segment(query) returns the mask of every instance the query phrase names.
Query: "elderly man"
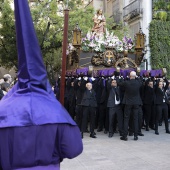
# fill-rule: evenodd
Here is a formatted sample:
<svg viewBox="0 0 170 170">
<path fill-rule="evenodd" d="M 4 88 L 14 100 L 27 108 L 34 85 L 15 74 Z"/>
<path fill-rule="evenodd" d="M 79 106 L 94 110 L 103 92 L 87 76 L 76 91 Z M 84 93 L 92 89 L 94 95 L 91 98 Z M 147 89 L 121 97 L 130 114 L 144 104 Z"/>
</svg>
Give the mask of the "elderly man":
<svg viewBox="0 0 170 170">
<path fill-rule="evenodd" d="M 90 117 L 90 137 L 95 138 L 96 138 L 94 131 L 95 121 L 95 115 L 97 104 L 96 98 L 95 96 L 95 92 L 92 88 L 92 84 L 91 83 L 87 83 L 86 86 L 87 89 L 86 90 L 84 93 L 81 104 L 83 106 L 83 110 L 82 127 L 81 129 L 82 133 L 82 139 L 83 137 L 83 132 L 87 131 L 86 130 L 88 118 L 88 114 L 91 114 L 89 115 Z"/>
<path fill-rule="evenodd" d="M 124 115 L 124 129 L 123 136 L 119 139 L 127 141 L 128 127 L 130 115 L 131 113 L 133 114 L 134 130 L 134 140 L 138 140 L 138 119 L 139 107 L 142 103 L 142 101 L 140 95 L 140 88 L 142 85 L 142 81 L 136 79 L 136 73 L 135 71 L 131 71 L 130 74 L 130 80 L 129 80 L 122 82 L 118 82 L 118 83 L 119 86 L 123 86 L 125 91 L 123 100 L 123 104 L 125 104 Z"/>
<path fill-rule="evenodd" d="M 4 78 L 4 83 L 1 85 L 1 89 L 5 92 L 7 93 L 9 91 L 12 80 L 11 76 L 12 75 L 6 74 L 2 77 Z"/>
</svg>

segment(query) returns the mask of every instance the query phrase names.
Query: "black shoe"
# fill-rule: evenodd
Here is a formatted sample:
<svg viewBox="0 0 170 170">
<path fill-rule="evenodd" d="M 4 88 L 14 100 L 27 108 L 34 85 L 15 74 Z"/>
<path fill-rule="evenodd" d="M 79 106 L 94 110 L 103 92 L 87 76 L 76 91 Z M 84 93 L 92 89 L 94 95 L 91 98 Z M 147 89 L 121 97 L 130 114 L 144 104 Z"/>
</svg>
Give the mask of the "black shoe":
<svg viewBox="0 0 170 170">
<path fill-rule="evenodd" d="M 149 131 L 149 129 L 150 128 L 146 127 L 146 131 Z"/>
<path fill-rule="evenodd" d="M 121 139 L 119 140 L 122 140 L 127 141 L 128 139 L 128 138 L 123 136 L 119 138 Z"/>
<path fill-rule="evenodd" d="M 91 133 L 90 136 L 92 138 L 98 138 L 93 134 L 95 133 Z"/>
<path fill-rule="evenodd" d="M 143 135 L 140 131 L 138 134 L 138 136 L 144 136 L 144 133 Z"/>
<path fill-rule="evenodd" d="M 114 133 L 118 133 L 117 129 L 116 131 L 115 129 Z"/>
<path fill-rule="evenodd" d="M 99 132 L 103 131 L 104 130 L 100 128 L 96 131 Z"/>
<path fill-rule="evenodd" d="M 153 130 L 155 130 L 155 127 L 149 127 Z"/>
<path fill-rule="evenodd" d="M 168 130 L 165 131 L 167 132 L 165 133 L 170 134 L 170 131 Z"/>
<path fill-rule="evenodd" d="M 159 135 L 159 132 L 157 131 L 154 132 L 156 133 L 154 134 Z"/>
<path fill-rule="evenodd" d="M 109 138 L 113 137 L 113 133 L 110 133 L 110 131 L 108 136 Z"/>
<path fill-rule="evenodd" d="M 153 130 L 155 130 L 155 127 L 149 127 Z"/>
<path fill-rule="evenodd" d="M 159 126 L 162 126 L 162 123 L 159 123 Z"/>
<path fill-rule="evenodd" d="M 89 133 L 89 130 L 87 128 L 85 132 L 88 133 Z"/>
<path fill-rule="evenodd" d="M 133 136 L 133 132 L 129 132 L 129 136 Z"/>
<path fill-rule="evenodd" d="M 123 133 L 120 133 L 120 136 L 123 136 Z"/>
<path fill-rule="evenodd" d="M 109 132 L 106 130 L 105 129 L 104 134 L 107 134 Z"/>
<path fill-rule="evenodd" d="M 136 136 L 134 136 L 134 140 L 137 141 L 138 139 L 138 137 Z"/>
</svg>

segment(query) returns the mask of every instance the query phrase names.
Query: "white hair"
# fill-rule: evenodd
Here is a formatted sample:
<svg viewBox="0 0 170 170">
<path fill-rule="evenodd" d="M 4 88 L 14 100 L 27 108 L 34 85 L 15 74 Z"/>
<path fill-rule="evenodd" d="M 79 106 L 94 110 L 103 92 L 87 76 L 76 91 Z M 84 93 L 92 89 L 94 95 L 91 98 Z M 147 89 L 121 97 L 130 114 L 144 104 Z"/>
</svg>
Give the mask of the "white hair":
<svg viewBox="0 0 170 170">
<path fill-rule="evenodd" d="M 136 72 L 135 71 L 131 71 L 130 74 L 131 75 L 129 76 L 136 77 Z"/>
<path fill-rule="evenodd" d="M 5 78 L 11 78 L 11 75 L 10 74 L 6 74 L 2 77 Z"/>
</svg>

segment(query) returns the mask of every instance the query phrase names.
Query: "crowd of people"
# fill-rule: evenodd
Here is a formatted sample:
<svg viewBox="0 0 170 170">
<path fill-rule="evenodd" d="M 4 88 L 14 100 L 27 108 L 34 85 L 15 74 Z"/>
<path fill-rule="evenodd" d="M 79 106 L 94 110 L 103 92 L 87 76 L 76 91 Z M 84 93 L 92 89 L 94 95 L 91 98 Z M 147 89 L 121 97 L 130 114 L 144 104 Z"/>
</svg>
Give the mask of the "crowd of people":
<svg viewBox="0 0 170 170">
<path fill-rule="evenodd" d="M 159 132 L 158 128 L 162 125 L 163 119 L 165 124 L 165 132 L 170 135 L 169 125 L 168 121 L 170 117 L 170 81 L 167 80 L 166 77 L 137 76 L 135 71 L 131 71 L 128 77 L 124 77 L 120 76 L 118 72 L 115 72 L 113 76 L 101 77 L 96 78 L 83 76 L 79 77 L 66 77 L 66 83 L 64 101 L 65 101 L 64 105 L 70 115 L 76 122 L 81 132 L 82 138 L 85 132 L 90 132 L 90 137 L 96 138 L 96 134 L 95 129 L 99 132 L 104 131 L 105 135 L 107 133 L 109 138 L 113 137 L 114 133 L 119 133 L 121 137 L 119 138 L 122 140 L 128 140 L 127 136 L 134 136 L 134 140 L 138 140 L 138 136 L 144 136 L 141 129 L 145 129 L 147 131 L 154 130 L 155 134 L 159 136 Z M 7 93 L 17 80 L 12 81 L 11 75 L 5 74 L 0 82 L 1 89 L 0 90 L 0 100 Z M 59 98 L 59 90 L 60 78 L 57 83 L 58 85 L 53 88 L 55 95 L 56 93 L 56 98 Z M 90 130 L 88 127 L 88 122 L 90 125 Z"/>
<path fill-rule="evenodd" d="M 170 116 L 170 82 L 164 77 L 160 76 L 156 77 L 147 76 L 137 76 L 135 71 L 131 71 L 128 77 L 123 77 L 116 71 L 112 77 L 100 77 L 96 78 L 90 77 L 66 77 L 65 99 L 65 103 L 64 105 L 73 119 L 75 120 L 79 127 L 81 132 L 82 138 L 85 132 L 90 132 L 90 137 L 96 138 L 96 134 L 95 129 L 99 132 L 104 131 L 105 135 L 107 133 L 109 138 L 113 137 L 114 133 L 119 132 L 121 140 L 128 140 L 127 136 L 134 136 L 134 140 L 138 140 L 138 136 L 145 136 L 140 129 L 145 129 L 146 131 L 153 130 L 156 135 L 159 135 L 159 126 L 161 126 L 164 119 L 165 127 L 165 133 L 170 134 L 168 119 Z M 54 90 L 58 99 L 59 96 L 59 91 L 56 86 Z M 90 123 L 90 129 L 88 129 L 88 123 Z M 60 84 L 60 80 L 58 80 L 58 85 Z"/>
</svg>

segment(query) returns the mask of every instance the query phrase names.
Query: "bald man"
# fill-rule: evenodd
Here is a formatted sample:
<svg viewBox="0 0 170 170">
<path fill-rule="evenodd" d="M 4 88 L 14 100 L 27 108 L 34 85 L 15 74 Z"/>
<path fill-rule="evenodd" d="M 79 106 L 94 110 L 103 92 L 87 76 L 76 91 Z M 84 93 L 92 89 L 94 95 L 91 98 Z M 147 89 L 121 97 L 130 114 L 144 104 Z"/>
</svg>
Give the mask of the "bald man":
<svg viewBox="0 0 170 170">
<path fill-rule="evenodd" d="M 92 84 L 91 83 L 87 83 L 86 86 L 86 91 L 84 93 L 81 104 L 83 107 L 83 111 L 82 126 L 81 130 L 82 134 L 82 139 L 83 137 L 83 132 L 87 131 L 86 130 L 88 119 L 88 115 L 89 113 L 90 121 L 90 137 L 95 138 L 96 138 L 94 131 L 95 123 L 95 116 L 97 104 L 96 96 L 95 92 L 92 88 Z"/>
<path fill-rule="evenodd" d="M 128 80 L 121 82 L 119 80 L 118 84 L 119 86 L 123 86 L 125 90 L 123 101 L 123 104 L 125 104 L 124 115 L 124 125 L 123 136 L 119 139 L 127 141 L 128 129 L 130 115 L 132 112 L 133 117 L 134 127 L 134 140 L 138 140 L 138 119 L 139 107 L 142 103 L 142 101 L 140 95 L 140 89 L 142 85 L 142 81 L 140 79 L 136 79 L 136 73 L 135 71 L 131 71 L 130 74 L 130 80 Z"/>
</svg>

